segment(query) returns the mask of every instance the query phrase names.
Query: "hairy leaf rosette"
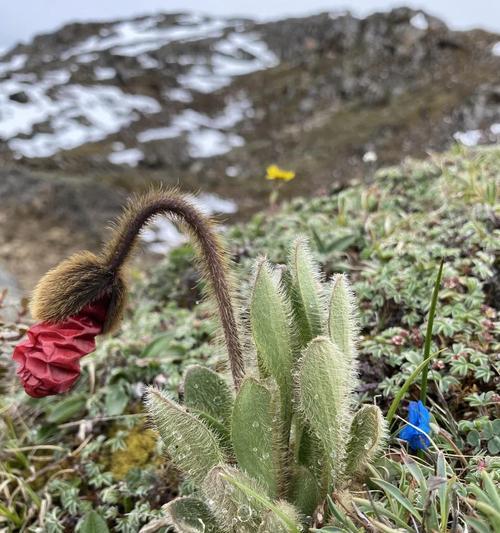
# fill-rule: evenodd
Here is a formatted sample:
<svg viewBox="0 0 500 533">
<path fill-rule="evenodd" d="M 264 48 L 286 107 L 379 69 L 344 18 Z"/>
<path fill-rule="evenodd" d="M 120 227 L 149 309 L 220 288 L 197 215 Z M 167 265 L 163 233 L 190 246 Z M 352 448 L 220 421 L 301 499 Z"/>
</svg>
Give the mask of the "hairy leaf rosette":
<svg viewBox="0 0 500 533">
<path fill-rule="evenodd" d="M 86 306 L 77 314 L 59 323 L 42 322 L 31 327 L 27 332 L 27 338 L 15 347 L 13 358 L 18 364 L 17 372 L 27 394 L 33 397 L 38 398 L 61 393 L 68 391 L 74 384 L 80 375 L 80 358 L 95 350 L 95 337 L 102 332 L 109 301 L 105 299 L 94 302 Z"/>
</svg>

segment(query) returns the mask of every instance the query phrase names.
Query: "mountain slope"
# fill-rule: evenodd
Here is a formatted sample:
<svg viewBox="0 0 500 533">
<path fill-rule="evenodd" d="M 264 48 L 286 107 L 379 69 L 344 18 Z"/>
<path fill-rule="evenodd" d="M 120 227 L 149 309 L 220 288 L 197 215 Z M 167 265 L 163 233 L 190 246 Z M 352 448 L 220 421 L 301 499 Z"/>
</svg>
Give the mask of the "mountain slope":
<svg viewBox="0 0 500 533">
<path fill-rule="evenodd" d="M 89 205 L 95 195 L 108 198 L 102 215 L 111 216 L 119 203 L 118 188 L 136 189 L 159 180 L 193 190 L 200 189 L 237 200 L 241 217 L 265 205 L 272 185 L 263 179 L 265 167 L 272 162 L 297 171 L 297 178 L 282 191 L 281 195 L 315 194 L 335 188 L 351 179 L 360 179 L 377 165 L 399 162 L 403 157 L 443 149 L 457 138 L 468 144 L 498 140 L 500 131 L 499 36 L 480 31 L 452 32 L 440 21 L 421 12 L 403 8 L 358 19 L 348 14 L 328 14 L 264 23 L 241 19 L 226 19 L 186 14 L 165 14 L 101 23 L 74 23 L 15 47 L 0 58 L 0 163 L 10 178 L 3 187 L 0 214 L 8 225 L 1 237 L 11 251 L 4 256 L 9 264 L 18 264 L 19 235 L 25 236 L 24 225 L 36 221 L 42 229 L 52 227 L 43 215 L 30 216 L 29 203 L 18 210 L 14 182 L 36 180 L 49 189 L 60 186 L 62 176 L 71 196 L 71 183 L 77 183 L 82 211 L 65 213 L 79 228 L 68 237 L 60 236 L 61 249 L 69 242 L 74 246 L 95 242 L 84 221 L 92 217 Z M 47 246 L 41 231 L 41 247 Z M 47 212 L 56 205 L 48 202 Z"/>
</svg>

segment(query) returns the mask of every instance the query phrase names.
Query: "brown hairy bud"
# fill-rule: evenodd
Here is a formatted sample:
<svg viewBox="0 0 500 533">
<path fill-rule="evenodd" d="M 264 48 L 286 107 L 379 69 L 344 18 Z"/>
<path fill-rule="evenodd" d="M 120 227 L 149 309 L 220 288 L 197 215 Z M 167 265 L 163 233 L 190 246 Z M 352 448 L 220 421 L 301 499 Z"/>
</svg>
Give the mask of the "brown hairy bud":
<svg viewBox="0 0 500 533">
<path fill-rule="evenodd" d="M 62 262 L 42 277 L 35 288 L 30 307 L 33 318 L 42 322 L 59 323 L 79 313 L 84 307 L 93 302 L 105 298 L 110 300 L 103 329 L 103 334 L 112 331 L 119 325 L 125 304 L 126 294 L 126 285 L 120 274 L 112 273 L 101 258 L 89 252 L 78 252 Z"/>
</svg>

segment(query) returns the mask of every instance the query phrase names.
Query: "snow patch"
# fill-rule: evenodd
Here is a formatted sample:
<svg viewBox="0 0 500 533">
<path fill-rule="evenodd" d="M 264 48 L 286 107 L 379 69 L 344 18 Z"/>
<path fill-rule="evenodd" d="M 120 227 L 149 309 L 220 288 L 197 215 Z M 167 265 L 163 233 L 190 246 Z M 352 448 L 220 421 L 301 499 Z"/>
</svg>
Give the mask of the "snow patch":
<svg viewBox="0 0 500 533">
<path fill-rule="evenodd" d="M 490 128 L 491 133 L 495 135 L 500 135 L 500 123 L 495 123 L 491 125 Z"/>
<path fill-rule="evenodd" d="M 412 17 L 410 20 L 410 24 L 415 28 L 419 30 L 425 31 L 429 29 L 429 24 L 427 18 L 424 14 L 420 12 Z"/>
<path fill-rule="evenodd" d="M 251 116 L 254 112 L 251 103 L 246 97 L 228 103 L 222 112 L 214 117 L 210 117 L 188 108 L 173 118 L 169 126 L 146 130 L 138 134 L 138 141 L 142 143 L 178 137 L 185 134 L 189 143 L 189 153 L 191 157 L 196 158 L 210 157 L 226 153 L 233 148 L 243 146 L 245 140 L 240 136 L 230 132 L 220 131 L 232 128 L 247 116 Z"/>
<path fill-rule="evenodd" d="M 201 129 L 188 133 L 188 139 L 190 146 L 189 151 L 189 155 L 194 158 L 206 158 L 224 154 L 228 152 L 233 148 L 242 146 L 246 143 L 242 137 L 231 133 L 227 134 L 216 130 L 206 129 Z"/>
<path fill-rule="evenodd" d="M 173 127 L 166 127 L 154 128 L 140 132 L 137 136 L 138 141 L 142 143 L 166 139 L 174 138 L 178 136 L 182 133 L 181 131 L 176 129 L 172 126 Z"/>
<path fill-rule="evenodd" d="M 366 152 L 365 152 L 362 158 L 363 162 L 368 163 L 373 163 L 377 161 L 378 159 L 377 153 L 375 151 L 371 150 Z"/>
<path fill-rule="evenodd" d="M 193 65 L 188 72 L 179 76 L 178 80 L 182 87 L 204 93 L 210 93 L 229 85 L 234 77 L 245 75 L 258 71 L 274 67 L 279 63 L 277 56 L 272 52 L 256 33 L 244 33 L 232 32 L 224 39 L 214 44 L 214 53 L 209 63 L 202 63 L 198 60 L 189 56 L 183 57 L 183 63 Z"/>
<path fill-rule="evenodd" d="M 44 82 L 45 82 L 52 87 L 59 85 L 63 85 L 67 83 L 71 78 L 71 73 L 63 69 L 55 70 L 47 72 L 44 77 Z"/>
<path fill-rule="evenodd" d="M 209 94 L 229 85 L 231 82 L 231 78 L 227 76 L 221 76 L 217 75 L 206 65 L 196 65 L 191 68 L 189 72 L 178 76 L 178 81 L 181 86 L 204 94 Z"/>
<path fill-rule="evenodd" d="M 15 56 L 14 56 L 9 60 L 0 62 L 0 75 L 10 72 L 23 69 L 27 60 L 27 54 L 20 54 Z"/>
<path fill-rule="evenodd" d="M 233 214 L 237 212 L 237 204 L 233 201 L 228 199 L 224 199 L 214 194 L 208 193 L 203 193 L 190 199 L 194 202 L 202 212 L 203 211 L 206 215 L 219 214 Z"/>
<path fill-rule="evenodd" d="M 100 81 L 103 80 L 107 80 L 112 79 L 116 77 L 116 71 L 114 68 L 108 67 L 102 67 L 96 66 L 94 69 L 95 79 Z"/>
<path fill-rule="evenodd" d="M 132 167 L 136 167 L 139 162 L 143 160 L 144 156 L 143 152 L 137 148 L 132 148 L 128 149 L 122 149 L 118 151 L 113 152 L 108 156 L 108 160 L 112 163 L 118 165 L 127 165 Z"/>
<path fill-rule="evenodd" d="M 500 57 L 500 41 L 499 41 L 495 43 L 492 48 L 492 53 L 495 57 L 496 56 Z"/>
<path fill-rule="evenodd" d="M 99 57 L 97 54 L 93 53 L 87 53 L 89 54 L 84 54 L 79 56 L 77 59 L 78 63 L 87 64 L 85 63 L 90 63 L 98 59 Z"/>
<path fill-rule="evenodd" d="M 37 75 L 33 73 L 13 73 L 9 75 L 11 79 L 18 82 L 23 82 L 36 83 L 38 79 Z"/>
<path fill-rule="evenodd" d="M 232 166 L 228 166 L 225 171 L 226 175 L 229 177 L 236 177 L 240 174 L 241 170 L 240 167 L 233 165 Z"/>
<path fill-rule="evenodd" d="M 0 137 L 8 139 L 21 133 L 29 134 L 37 123 L 48 122 L 54 132 L 48 133 L 37 133 L 28 139 L 13 138 L 7 143 L 11 149 L 26 157 L 49 157 L 61 150 L 72 149 L 89 142 L 97 142 L 125 127 L 138 118 L 140 113 L 154 113 L 160 111 L 160 106 L 156 100 L 146 96 L 126 94 L 115 86 L 91 86 L 71 85 L 59 87 L 53 98 L 49 98 L 46 93 L 47 85 L 40 84 L 35 86 L 16 84 L 29 95 L 29 103 L 23 104 L 9 101 L 0 86 Z"/>
<path fill-rule="evenodd" d="M 173 88 L 165 91 L 164 95 L 166 99 L 170 100 L 184 103 L 188 103 L 192 102 L 193 98 L 190 92 L 184 89 L 180 88 Z"/>
<path fill-rule="evenodd" d="M 469 147 L 476 146 L 479 142 L 481 140 L 482 134 L 481 130 L 470 130 L 463 132 L 456 132 L 453 137 L 459 142 L 464 145 Z"/>
<path fill-rule="evenodd" d="M 119 22 L 112 27 L 112 33 L 108 35 L 91 36 L 83 42 L 65 52 L 62 56 L 63 61 L 73 57 L 106 50 L 118 55 L 135 57 L 141 54 L 158 49 L 172 42 L 181 42 L 197 40 L 204 38 L 217 37 L 221 35 L 221 30 L 226 26 L 225 22 L 219 19 L 213 19 L 202 22 L 198 20 L 196 22 L 162 28 L 156 26 L 164 18 L 154 17 L 148 17 L 144 20 Z"/>
<path fill-rule="evenodd" d="M 159 68 L 160 66 L 160 62 L 156 59 L 152 57 L 147 54 L 142 54 L 137 57 L 137 58 L 142 68 L 147 69 L 152 69 Z"/>
</svg>

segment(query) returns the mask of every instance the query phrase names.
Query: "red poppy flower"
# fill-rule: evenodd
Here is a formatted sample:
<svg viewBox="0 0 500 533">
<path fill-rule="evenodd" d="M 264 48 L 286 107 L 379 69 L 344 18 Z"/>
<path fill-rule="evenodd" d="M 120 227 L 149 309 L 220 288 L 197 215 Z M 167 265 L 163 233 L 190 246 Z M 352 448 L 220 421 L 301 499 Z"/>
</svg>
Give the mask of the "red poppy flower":
<svg viewBox="0 0 500 533">
<path fill-rule="evenodd" d="M 13 359 L 19 364 L 17 372 L 27 394 L 33 397 L 38 398 L 65 392 L 71 388 L 80 375 L 79 359 L 95 350 L 95 337 L 102 332 L 108 306 L 108 299 L 96 301 L 87 306 L 78 314 L 56 324 L 44 322 L 32 326 L 27 333 L 27 338 L 16 347 L 13 354 Z"/>
</svg>

